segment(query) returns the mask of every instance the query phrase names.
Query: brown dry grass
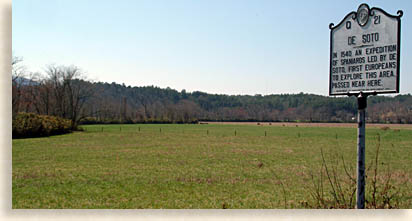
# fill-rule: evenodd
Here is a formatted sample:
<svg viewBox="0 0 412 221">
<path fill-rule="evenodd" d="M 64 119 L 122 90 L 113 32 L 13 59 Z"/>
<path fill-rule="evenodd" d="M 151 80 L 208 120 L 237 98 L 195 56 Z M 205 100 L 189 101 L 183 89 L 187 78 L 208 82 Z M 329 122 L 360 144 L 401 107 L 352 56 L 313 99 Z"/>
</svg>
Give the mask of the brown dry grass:
<svg viewBox="0 0 412 221">
<path fill-rule="evenodd" d="M 241 125 L 248 125 L 265 126 L 269 126 L 300 127 L 329 127 L 350 128 L 355 128 L 357 127 L 357 123 L 305 123 L 285 122 L 206 122 L 209 124 L 220 124 Z M 384 128 L 388 127 L 390 129 L 408 129 L 412 130 L 412 124 L 377 124 L 367 123 L 366 126 L 368 128 Z M 203 123 L 205 122 L 200 122 Z"/>
</svg>

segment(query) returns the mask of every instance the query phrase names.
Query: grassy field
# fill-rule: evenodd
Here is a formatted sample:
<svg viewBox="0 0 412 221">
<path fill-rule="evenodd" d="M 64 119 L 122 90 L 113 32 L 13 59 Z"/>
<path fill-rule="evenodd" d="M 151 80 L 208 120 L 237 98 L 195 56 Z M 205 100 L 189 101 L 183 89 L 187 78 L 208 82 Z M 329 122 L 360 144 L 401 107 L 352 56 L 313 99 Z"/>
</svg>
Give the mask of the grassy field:
<svg viewBox="0 0 412 221">
<path fill-rule="evenodd" d="M 286 125 L 226 124 L 171 125 L 94 125 L 82 126 L 86 131 L 44 138 L 16 139 L 12 141 L 12 208 L 19 208 L 303 208 L 302 202 L 310 202 L 309 188 L 311 184 L 309 174 L 318 172 L 322 164 L 321 147 L 325 155 L 326 162 L 333 166 L 342 155 L 348 167 L 355 175 L 356 163 L 356 128 L 344 127 L 309 127 Z M 382 174 L 389 170 L 392 175 L 392 179 L 400 190 L 400 208 L 412 208 L 412 130 L 407 128 L 395 129 L 367 128 L 366 147 L 367 168 L 374 161 L 376 146 L 380 146 L 379 170 Z"/>
</svg>

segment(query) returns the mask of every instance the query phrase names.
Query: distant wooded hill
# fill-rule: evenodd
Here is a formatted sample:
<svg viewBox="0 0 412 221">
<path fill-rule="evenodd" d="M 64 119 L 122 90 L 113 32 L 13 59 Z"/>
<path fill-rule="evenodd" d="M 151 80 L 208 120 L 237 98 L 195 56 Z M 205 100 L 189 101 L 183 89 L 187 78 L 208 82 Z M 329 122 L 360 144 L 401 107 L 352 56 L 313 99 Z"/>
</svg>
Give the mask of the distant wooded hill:
<svg viewBox="0 0 412 221">
<path fill-rule="evenodd" d="M 74 128 L 78 123 L 134 123 L 138 122 L 165 123 L 187 123 L 201 121 L 252 121 L 319 122 L 356 122 L 357 105 L 356 97 L 330 97 L 303 93 L 297 94 L 263 95 L 226 95 L 210 94 L 197 91 L 189 93 L 184 90 L 180 91 L 168 88 L 164 89 L 152 86 L 138 87 L 133 87 L 112 83 L 93 83 L 75 78 L 77 71 L 71 67 L 53 67 L 48 70 L 49 78 L 38 81 L 24 81 L 28 83 L 13 82 L 13 114 L 20 112 L 32 112 L 44 115 L 52 115 L 72 120 Z M 367 121 L 374 123 L 412 123 L 412 95 L 385 96 L 372 96 L 368 98 Z"/>
<path fill-rule="evenodd" d="M 289 121 L 312 122 L 356 122 L 357 104 L 356 97 L 329 97 L 311 94 L 304 94 L 258 95 L 226 95 L 210 94 L 197 91 L 189 93 L 184 90 L 178 91 L 169 88 L 163 89 L 154 86 L 140 87 L 133 87 L 112 83 L 95 83 L 94 85 L 99 92 L 96 98 L 92 102 L 90 113 L 94 113 L 96 109 L 100 111 L 90 115 L 99 121 L 105 121 L 112 120 L 124 122 L 138 121 L 136 122 L 152 121 L 189 122 L 198 120 L 205 121 Z M 372 96 L 368 98 L 367 118 L 369 122 L 382 123 L 412 123 L 412 96 L 409 94 L 392 97 L 386 96 Z"/>
</svg>

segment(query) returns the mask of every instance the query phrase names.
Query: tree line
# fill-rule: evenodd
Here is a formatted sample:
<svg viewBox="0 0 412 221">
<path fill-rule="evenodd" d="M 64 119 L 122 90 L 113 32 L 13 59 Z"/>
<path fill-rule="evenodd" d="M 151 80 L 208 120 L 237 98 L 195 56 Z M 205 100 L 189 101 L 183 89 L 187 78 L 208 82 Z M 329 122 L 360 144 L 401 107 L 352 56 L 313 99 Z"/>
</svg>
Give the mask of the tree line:
<svg viewBox="0 0 412 221">
<path fill-rule="evenodd" d="M 46 67 L 45 73 L 30 73 L 21 64 L 21 59 L 14 57 L 12 65 L 13 75 L 12 83 L 13 87 L 12 99 L 13 117 L 19 112 L 24 112 L 56 116 L 70 120 L 73 128 L 82 123 L 194 123 L 200 121 L 270 121 L 293 122 L 356 122 L 357 102 L 355 97 L 330 97 L 312 94 L 304 94 L 254 95 L 236 95 L 210 94 L 198 91 L 190 92 L 152 86 L 134 87 L 116 83 L 96 82 L 89 81 L 83 71 L 75 66 L 50 65 Z M 412 95 L 385 96 L 373 96 L 368 98 L 367 121 L 373 123 L 412 123 Z"/>
</svg>

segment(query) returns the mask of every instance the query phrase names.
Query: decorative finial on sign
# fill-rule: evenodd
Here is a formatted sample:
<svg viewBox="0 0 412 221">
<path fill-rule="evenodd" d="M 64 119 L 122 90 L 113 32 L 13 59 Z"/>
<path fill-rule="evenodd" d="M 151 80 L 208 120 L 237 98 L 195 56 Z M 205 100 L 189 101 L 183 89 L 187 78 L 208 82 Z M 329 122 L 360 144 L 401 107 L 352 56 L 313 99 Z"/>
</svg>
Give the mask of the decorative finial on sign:
<svg viewBox="0 0 412 221">
<path fill-rule="evenodd" d="M 361 4 L 358 9 L 357 14 L 356 12 L 357 21 L 360 26 L 365 26 L 368 22 L 369 21 L 370 9 L 368 5 L 366 4 Z"/>
<path fill-rule="evenodd" d="M 398 10 L 397 13 L 399 17 L 402 17 L 403 15 L 403 11 L 402 10 Z"/>
<path fill-rule="evenodd" d="M 330 30 L 331 29 L 334 27 L 334 23 L 330 23 L 329 26 Z"/>
</svg>

